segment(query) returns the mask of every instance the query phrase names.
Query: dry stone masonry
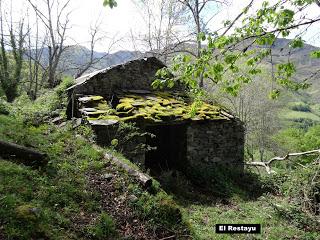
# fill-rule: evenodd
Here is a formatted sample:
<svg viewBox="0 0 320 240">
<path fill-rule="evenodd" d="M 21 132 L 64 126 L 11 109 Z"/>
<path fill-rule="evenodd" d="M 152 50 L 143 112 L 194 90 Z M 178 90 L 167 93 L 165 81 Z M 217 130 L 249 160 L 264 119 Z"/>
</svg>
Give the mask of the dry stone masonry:
<svg viewBox="0 0 320 240">
<path fill-rule="evenodd" d="M 156 58 L 152 57 L 132 61 L 95 72 L 76 79 L 77 83 L 69 89 L 69 103 L 67 111 L 68 118 L 81 117 L 83 121 L 91 125 L 97 136 L 97 143 L 109 145 L 117 135 L 117 130 L 121 122 L 135 122 L 142 132 L 148 132 L 154 134 L 156 138 L 151 138 L 147 136 L 140 138 L 135 142 L 130 142 L 127 147 L 139 144 L 146 144 L 155 148 L 145 153 L 133 154 L 127 154 L 128 158 L 150 169 L 154 173 L 169 169 L 175 169 L 187 172 L 198 169 L 204 169 L 209 172 L 221 165 L 231 167 L 241 168 L 243 163 L 244 135 L 244 129 L 242 123 L 222 108 L 208 103 L 196 107 L 196 111 L 191 112 L 193 102 L 188 98 L 182 87 L 178 85 L 173 89 L 166 89 L 162 91 L 152 89 L 151 84 L 155 79 L 156 71 L 166 66 Z"/>
</svg>

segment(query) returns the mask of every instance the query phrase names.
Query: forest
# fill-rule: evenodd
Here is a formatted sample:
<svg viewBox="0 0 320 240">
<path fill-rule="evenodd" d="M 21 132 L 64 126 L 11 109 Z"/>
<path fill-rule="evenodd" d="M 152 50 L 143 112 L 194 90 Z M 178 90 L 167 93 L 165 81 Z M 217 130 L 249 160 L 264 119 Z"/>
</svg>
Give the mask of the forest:
<svg viewBox="0 0 320 240">
<path fill-rule="evenodd" d="M 320 0 L 247 0 L 243 1 L 221 0 L 103 0 L 87 1 L 65 0 L 0 0 L 0 239 L 149 239 L 153 240 L 188 239 L 202 240 L 221 239 L 320 239 Z M 218 224 L 259 224 L 261 232 L 217 233 Z"/>
</svg>

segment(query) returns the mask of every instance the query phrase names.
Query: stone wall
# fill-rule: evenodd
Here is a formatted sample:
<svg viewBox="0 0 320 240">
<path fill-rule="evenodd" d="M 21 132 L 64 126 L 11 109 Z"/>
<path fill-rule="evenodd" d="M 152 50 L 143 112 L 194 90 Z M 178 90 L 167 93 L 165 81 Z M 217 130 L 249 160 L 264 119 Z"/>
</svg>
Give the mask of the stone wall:
<svg viewBox="0 0 320 240">
<path fill-rule="evenodd" d="M 224 120 L 218 121 L 192 122 L 187 129 L 187 156 L 188 166 L 192 169 L 207 169 L 209 170 L 220 165 L 242 167 L 244 156 L 244 129 L 240 121 L 234 120 Z"/>
<path fill-rule="evenodd" d="M 128 62 L 125 64 L 112 67 L 109 69 L 103 70 L 84 82 L 73 87 L 74 92 L 75 94 L 98 95 L 104 96 L 105 98 L 110 99 L 115 91 L 138 90 L 152 90 L 151 83 L 156 79 L 155 75 L 157 71 L 165 66 L 162 62 L 157 59 L 152 57 L 152 58 L 139 59 Z"/>
</svg>

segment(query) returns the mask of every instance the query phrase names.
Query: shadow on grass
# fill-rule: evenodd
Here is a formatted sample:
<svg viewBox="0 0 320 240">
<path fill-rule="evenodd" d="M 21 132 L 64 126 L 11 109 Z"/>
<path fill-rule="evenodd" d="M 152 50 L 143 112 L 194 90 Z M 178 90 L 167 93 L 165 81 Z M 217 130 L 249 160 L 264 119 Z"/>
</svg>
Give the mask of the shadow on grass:
<svg viewBox="0 0 320 240">
<path fill-rule="evenodd" d="M 210 175 L 205 175 L 200 172 L 193 172 L 187 175 L 181 172 L 172 170 L 162 172 L 157 178 L 164 190 L 173 195 L 180 204 L 186 204 L 186 205 L 195 203 L 202 204 L 214 204 L 216 203 L 229 204 L 232 198 L 241 198 L 242 200 L 249 201 L 255 200 L 263 194 L 272 190 L 260 181 L 259 175 L 249 171 L 230 170 L 230 168 L 220 167 L 212 171 Z"/>
</svg>

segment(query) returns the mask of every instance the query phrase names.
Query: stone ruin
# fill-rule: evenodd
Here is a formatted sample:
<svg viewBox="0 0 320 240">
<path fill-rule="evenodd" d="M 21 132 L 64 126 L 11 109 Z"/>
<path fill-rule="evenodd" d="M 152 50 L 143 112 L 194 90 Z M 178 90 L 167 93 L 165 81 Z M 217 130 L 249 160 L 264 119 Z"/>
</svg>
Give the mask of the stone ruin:
<svg viewBox="0 0 320 240">
<path fill-rule="evenodd" d="M 98 143 L 108 145 L 115 138 L 118 127 L 121 122 L 135 122 L 142 132 L 152 133 L 156 137 L 151 137 L 147 135 L 142 136 L 136 141 L 128 143 L 128 148 L 141 143 L 153 147 L 150 151 L 134 153 L 127 153 L 126 157 L 132 161 L 140 164 L 155 174 L 160 171 L 172 169 L 182 171 L 186 173 L 201 169 L 208 172 L 220 165 L 239 168 L 243 166 L 244 142 L 244 128 L 241 122 L 221 107 L 205 102 L 195 105 L 186 94 L 181 86 L 177 86 L 171 89 L 156 90 L 151 87 L 151 83 L 155 80 L 156 71 L 166 66 L 155 57 L 134 60 L 98 71 L 76 79 L 76 84 L 68 89 L 69 101 L 67 112 L 68 118 L 80 117 L 92 127 L 96 134 Z"/>
</svg>

